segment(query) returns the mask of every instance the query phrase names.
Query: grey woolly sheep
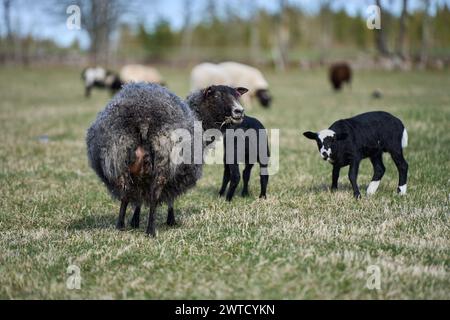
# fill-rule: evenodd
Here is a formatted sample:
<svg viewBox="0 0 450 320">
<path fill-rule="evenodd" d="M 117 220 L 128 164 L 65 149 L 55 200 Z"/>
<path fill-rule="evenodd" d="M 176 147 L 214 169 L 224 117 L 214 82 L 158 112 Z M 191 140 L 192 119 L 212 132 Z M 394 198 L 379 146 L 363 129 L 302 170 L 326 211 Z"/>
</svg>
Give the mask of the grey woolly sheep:
<svg viewBox="0 0 450 320">
<path fill-rule="evenodd" d="M 162 203 L 168 203 L 167 225 L 175 225 L 175 218 L 173 208 L 174 199 L 195 185 L 202 173 L 202 163 L 196 164 L 188 161 L 178 164 L 171 160 L 171 155 L 177 143 L 171 139 L 171 134 L 178 129 L 185 129 L 193 136 L 194 122 L 201 121 L 203 130 L 218 129 L 225 123 L 241 123 L 244 116 L 243 109 L 238 100 L 239 96 L 248 90 L 244 88 L 233 88 L 225 86 L 213 86 L 192 93 L 185 102 L 162 86 L 156 84 L 130 83 L 123 88 L 97 116 L 97 118 L 88 130 L 86 139 L 87 143 L 88 157 L 90 165 L 105 185 L 113 197 L 121 201 L 117 229 L 124 229 L 126 209 L 130 202 L 136 208 L 130 224 L 134 229 L 139 227 L 141 205 L 146 204 L 150 207 L 146 233 L 155 237 L 155 215 L 157 206 Z M 202 148 L 208 144 L 202 140 Z"/>
</svg>

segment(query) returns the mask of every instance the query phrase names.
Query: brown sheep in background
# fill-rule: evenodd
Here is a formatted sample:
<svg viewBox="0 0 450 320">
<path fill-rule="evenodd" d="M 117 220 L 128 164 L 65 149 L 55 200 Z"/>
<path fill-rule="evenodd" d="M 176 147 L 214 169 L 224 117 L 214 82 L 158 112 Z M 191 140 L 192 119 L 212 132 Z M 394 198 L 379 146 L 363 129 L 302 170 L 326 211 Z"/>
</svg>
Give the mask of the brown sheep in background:
<svg viewBox="0 0 450 320">
<path fill-rule="evenodd" d="M 349 84 L 351 83 L 352 73 L 351 67 L 347 63 L 343 62 L 341 63 L 336 63 L 332 65 L 331 66 L 329 72 L 329 77 L 333 87 L 335 91 L 337 91 L 341 90 L 343 84 L 346 82 Z"/>
</svg>

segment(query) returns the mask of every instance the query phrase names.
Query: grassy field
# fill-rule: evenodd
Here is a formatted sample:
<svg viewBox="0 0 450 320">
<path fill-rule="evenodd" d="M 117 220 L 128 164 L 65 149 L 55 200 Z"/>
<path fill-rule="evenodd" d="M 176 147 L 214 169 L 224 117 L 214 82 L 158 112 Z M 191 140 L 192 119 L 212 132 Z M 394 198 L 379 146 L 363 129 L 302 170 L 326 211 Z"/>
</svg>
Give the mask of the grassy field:
<svg viewBox="0 0 450 320">
<path fill-rule="evenodd" d="M 157 223 L 158 235 L 156 239 L 145 237 L 143 222 L 140 230 L 119 232 L 114 229 L 119 204 L 111 199 L 88 165 L 84 141 L 85 131 L 110 97 L 104 92 L 95 91 L 91 100 L 84 100 L 79 71 L 68 69 L 0 69 L 0 195 L 0 298 L 85 298 L 106 299 L 110 298 L 277 299 L 367 299 L 450 299 L 450 226 L 449 222 L 450 166 L 450 73 L 413 72 L 409 73 L 356 72 L 352 89 L 339 94 L 331 93 L 324 70 L 268 75 L 275 98 L 274 107 L 267 111 L 257 106 L 247 113 L 258 116 L 268 128 L 280 128 L 280 171 L 269 179 L 268 200 L 258 200 L 259 182 L 255 169 L 251 182 L 251 197 L 244 199 L 237 196 L 231 204 L 217 197 L 223 167 L 216 165 L 207 166 L 197 187 L 176 202 L 177 228 L 165 227 L 166 208 L 160 207 Z M 403 119 L 410 137 L 406 155 L 410 168 L 407 197 L 400 197 L 395 194 L 398 174 L 391 158 L 385 156 L 386 174 L 376 195 L 369 198 L 364 193 L 372 175 L 371 163 L 365 159 L 360 170 L 359 182 L 363 196 L 359 202 L 353 199 L 346 169 L 341 172 L 340 191 L 334 194 L 327 190 L 331 180 L 331 166 L 321 160 L 314 143 L 302 137 L 301 131 L 327 128 L 333 121 L 371 110 L 386 110 Z M 188 93 L 188 71 L 163 70 L 171 90 L 182 96 Z M 66 288 L 67 269 L 72 263 L 81 269 L 81 290 L 70 290 Z M 380 267 L 381 290 L 369 290 L 366 285 L 371 264 Z M 383 99 L 373 100 L 369 96 L 376 87 L 384 93 Z M 48 143 L 37 137 L 48 135 Z"/>
</svg>

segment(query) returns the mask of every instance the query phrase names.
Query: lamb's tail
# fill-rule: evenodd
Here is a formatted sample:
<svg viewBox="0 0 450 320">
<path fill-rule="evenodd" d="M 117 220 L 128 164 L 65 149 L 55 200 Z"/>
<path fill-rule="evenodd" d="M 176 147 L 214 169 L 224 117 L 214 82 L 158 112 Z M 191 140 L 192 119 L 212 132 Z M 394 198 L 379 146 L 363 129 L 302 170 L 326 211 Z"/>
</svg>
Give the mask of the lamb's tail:
<svg viewBox="0 0 450 320">
<path fill-rule="evenodd" d="M 406 148 L 408 145 L 408 134 L 406 128 L 404 128 L 402 135 L 401 144 L 402 148 Z"/>
</svg>

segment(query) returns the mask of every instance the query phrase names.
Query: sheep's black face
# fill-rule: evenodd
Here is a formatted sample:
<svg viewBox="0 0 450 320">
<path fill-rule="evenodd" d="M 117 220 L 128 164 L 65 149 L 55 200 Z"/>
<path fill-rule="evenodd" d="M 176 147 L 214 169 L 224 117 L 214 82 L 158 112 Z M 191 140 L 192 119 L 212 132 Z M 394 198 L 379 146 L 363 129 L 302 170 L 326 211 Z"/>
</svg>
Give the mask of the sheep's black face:
<svg viewBox="0 0 450 320">
<path fill-rule="evenodd" d="M 240 96 L 248 91 L 246 88 L 234 88 L 220 85 L 218 86 L 212 86 L 205 89 L 204 94 L 205 101 L 209 107 L 209 114 L 213 117 L 215 122 L 222 125 L 227 124 L 240 124 L 244 118 L 244 109 L 239 101 Z"/>
<path fill-rule="evenodd" d="M 318 150 L 323 160 L 333 163 L 335 159 L 335 155 L 337 154 L 338 143 L 336 141 L 345 139 L 347 136 L 347 134 L 337 134 L 332 130 L 326 129 L 316 133 L 310 131 L 303 133 L 306 138 L 317 141 Z"/>
<path fill-rule="evenodd" d="M 258 99 L 261 105 L 265 107 L 270 107 L 272 101 L 272 97 L 267 89 L 261 89 L 256 91 L 256 96 Z"/>
</svg>

